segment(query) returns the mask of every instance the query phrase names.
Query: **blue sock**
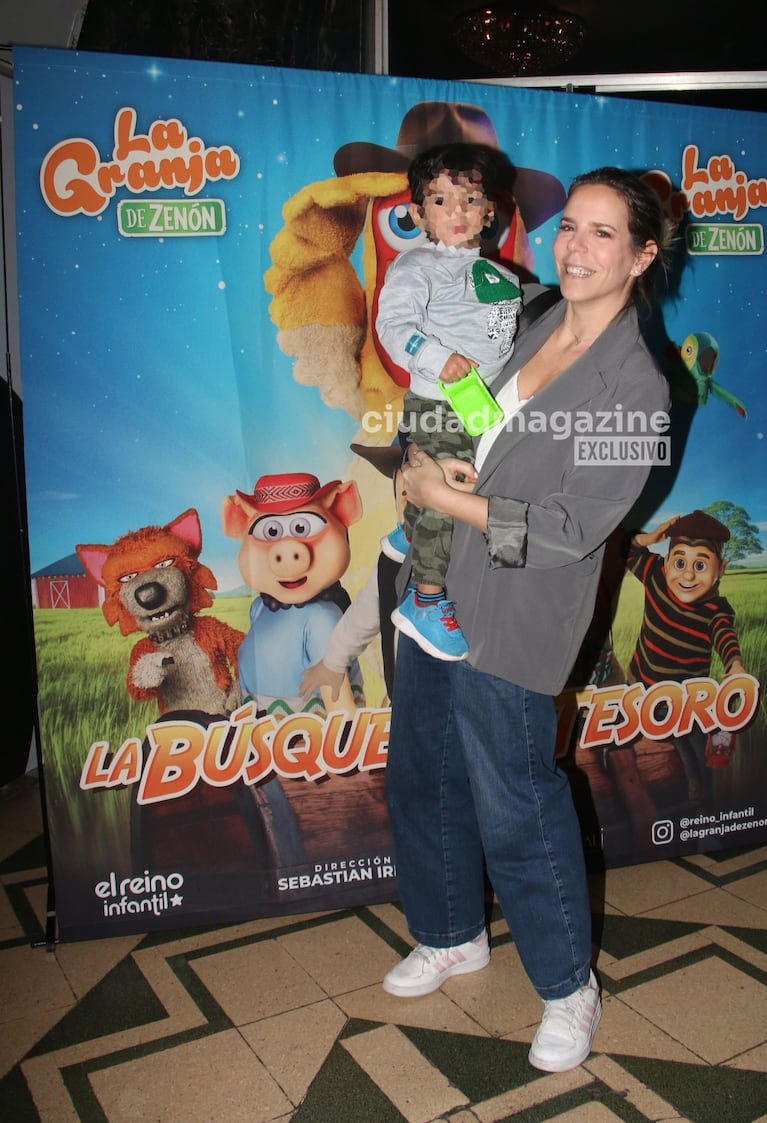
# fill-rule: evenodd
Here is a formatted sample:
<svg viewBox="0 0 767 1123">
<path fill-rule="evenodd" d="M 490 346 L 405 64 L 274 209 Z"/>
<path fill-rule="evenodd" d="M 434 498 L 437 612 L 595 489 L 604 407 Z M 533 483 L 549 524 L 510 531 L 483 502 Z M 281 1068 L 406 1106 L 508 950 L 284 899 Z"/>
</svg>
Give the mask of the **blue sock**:
<svg viewBox="0 0 767 1123">
<path fill-rule="evenodd" d="M 419 592 L 416 588 L 415 593 L 415 602 L 420 606 L 427 606 L 431 604 L 436 604 L 445 598 L 445 590 L 432 594 L 426 594 Z"/>
</svg>

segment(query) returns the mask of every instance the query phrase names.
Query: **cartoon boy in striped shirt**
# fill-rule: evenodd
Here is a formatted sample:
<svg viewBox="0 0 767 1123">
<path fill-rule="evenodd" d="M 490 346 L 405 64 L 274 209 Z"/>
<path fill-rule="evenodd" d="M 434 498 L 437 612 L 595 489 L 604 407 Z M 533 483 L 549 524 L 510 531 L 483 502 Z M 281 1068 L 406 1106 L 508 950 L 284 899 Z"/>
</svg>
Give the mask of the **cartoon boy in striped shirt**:
<svg viewBox="0 0 767 1123">
<path fill-rule="evenodd" d="M 720 657 L 725 675 L 744 672 L 732 606 L 717 590 L 726 566 L 723 549 L 731 534 L 724 524 L 702 510 L 696 510 L 686 515 L 672 517 L 650 532 L 637 534 L 632 538 L 626 566 L 645 586 L 644 614 L 637 643 L 629 665 L 628 678 L 649 686 L 662 681 L 681 681 L 710 675 L 712 650 Z M 675 737 L 674 742 L 686 776 L 689 800 L 708 803 L 711 796 L 711 769 L 706 767 L 706 734 L 696 725 L 688 735 Z M 647 548 L 665 538 L 670 540 L 665 558 Z"/>
</svg>

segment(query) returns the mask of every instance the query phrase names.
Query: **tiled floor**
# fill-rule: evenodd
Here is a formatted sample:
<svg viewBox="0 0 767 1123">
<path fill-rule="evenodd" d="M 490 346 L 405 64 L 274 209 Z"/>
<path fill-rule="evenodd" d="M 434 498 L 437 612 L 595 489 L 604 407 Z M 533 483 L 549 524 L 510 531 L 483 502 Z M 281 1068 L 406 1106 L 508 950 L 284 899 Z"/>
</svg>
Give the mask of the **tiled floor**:
<svg viewBox="0 0 767 1123">
<path fill-rule="evenodd" d="M 228 926 L 45 946 L 46 876 L 37 785 L 32 776 L 0 790 L 0 1119 L 9 1123 L 70 1123 L 264 1123 L 286 1119 L 303 1123 L 492 1123 L 508 1120 L 595 1123 L 688 1120 L 698 1123 L 753 1123 L 767 1120 L 767 848 L 740 850 L 611 870 L 592 879 L 596 961 L 603 986 L 604 1015 L 588 1062 L 570 1073 L 547 1075 L 530 1068 L 525 1054 L 542 1008 L 521 969 L 502 918 L 493 920 L 491 965 L 484 971 L 451 980 L 433 996 L 402 1001 L 384 994 L 381 976 L 410 945 L 402 914 L 394 904 Z"/>
</svg>

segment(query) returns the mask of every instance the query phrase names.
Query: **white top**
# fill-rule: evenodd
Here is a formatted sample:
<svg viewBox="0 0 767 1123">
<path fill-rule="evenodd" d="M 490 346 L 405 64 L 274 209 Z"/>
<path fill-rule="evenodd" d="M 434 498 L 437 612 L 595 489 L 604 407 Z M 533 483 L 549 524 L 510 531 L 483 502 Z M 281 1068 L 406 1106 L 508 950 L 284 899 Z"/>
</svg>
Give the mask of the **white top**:
<svg viewBox="0 0 767 1123">
<path fill-rule="evenodd" d="M 518 392 L 518 377 L 519 371 L 517 371 L 495 396 L 497 402 L 503 412 L 503 418 L 479 437 L 475 452 L 475 468 L 479 471 L 496 439 L 512 417 L 530 400 L 529 398 L 521 399 Z"/>
</svg>

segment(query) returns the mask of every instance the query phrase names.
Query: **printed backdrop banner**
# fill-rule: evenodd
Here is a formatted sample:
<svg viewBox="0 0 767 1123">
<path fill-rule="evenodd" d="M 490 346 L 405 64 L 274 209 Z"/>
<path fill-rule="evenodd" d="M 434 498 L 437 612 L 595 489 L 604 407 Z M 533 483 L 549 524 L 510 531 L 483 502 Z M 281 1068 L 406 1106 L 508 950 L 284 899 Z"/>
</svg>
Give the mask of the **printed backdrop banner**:
<svg viewBox="0 0 767 1123">
<path fill-rule="evenodd" d="M 667 592 L 663 556 L 608 566 L 592 636 L 560 705 L 560 756 L 573 781 L 589 855 L 611 866 L 767 840 L 765 724 L 759 689 L 765 670 L 765 286 L 763 217 L 767 201 L 767 124 L 763 115 L 524 89 L 34 49 L 14 50 L 16 188 L 27 495 L 45 782 L 60 938 L 66 940 L 393 900 L 397 884 L 383 796 L 390 704 L 383 662 L 391 641 L 375 580 L 380 540 L 396 520 L 391 472 L 349 446 L 388 447 L 394 439 L 406 376 L 383 365 L 370 324 L 386 266 L 417 234 L 407 219 L 406 167 L 414 152 L 457 127 L 500 147 L 517 167 L 515 200 L 500 211 L 485 251 L 548 283 L 555 283 L 551 252 L 566 188 L 578 172 L 614 163 L 648 175 L 678 227 L 679 250 L 648 337 L 671 379 L 675 408 L 635 440 L 630 418 L 537 418 L 563 435 L 576 425 L 583 457 L 644 459 L 656 465 L 630 527 L 649 533 L 672 515 L 704 509 L 731 528 L 720 593 L 734 609 L 727 642 L 685 624 L 684 605 Z M 662 682 L 634 682 L 629 664 L 645 615 L 669 596 L 681 649 L 692 630 L 703 664 Z M 320 660 L 344 607 L 364 601 L 374 615 L 341 693 L 302 690 L 303 671 Z"/>
</svg>

